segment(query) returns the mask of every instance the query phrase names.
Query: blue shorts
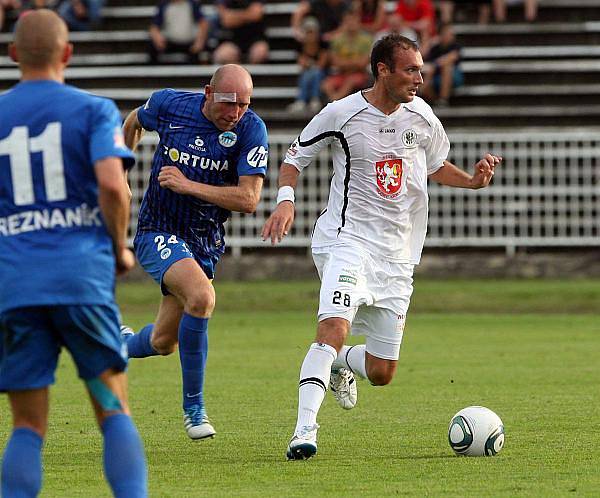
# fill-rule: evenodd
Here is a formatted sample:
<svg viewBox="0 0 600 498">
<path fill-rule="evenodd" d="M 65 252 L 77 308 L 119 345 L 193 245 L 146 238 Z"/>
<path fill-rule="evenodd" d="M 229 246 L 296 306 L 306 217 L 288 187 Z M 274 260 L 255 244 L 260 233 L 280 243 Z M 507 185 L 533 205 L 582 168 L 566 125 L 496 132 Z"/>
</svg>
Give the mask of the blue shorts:
<svg viewBox="0 0 600 498">
<path fill-rule="evenodd" d="M 165 232 L 138 232 L 134 240 L 134 247 L 137 259 L 145 271 L 160 285 L 163 295 L 170 294 L 163 284 L 163 277 L 166 272 L 173 264 L 182 259 L 187 258 L 193 258 L 200 266 L 209 279 L 213 279 L 216 265 L 220 257 L 211 255 L 201 254 L 192 251 L 186 242 L 179 237 Z"/>
<path fill-rule="evenodd" d="M 112 368 L 118 371 L 124 371 L 127 365 L 127 350 L 120 337 L 119 314 L 116 305 L 60 305 L 17 308 L 6 311 L 0 315 L 0 391 L 14 391 L 43 388 L 54 383 L 56 366 L 63 345 L 69 351 L 77 367 L 79 377 L 85 380 L 93 379 L 106 370 Z"/>
</svg>

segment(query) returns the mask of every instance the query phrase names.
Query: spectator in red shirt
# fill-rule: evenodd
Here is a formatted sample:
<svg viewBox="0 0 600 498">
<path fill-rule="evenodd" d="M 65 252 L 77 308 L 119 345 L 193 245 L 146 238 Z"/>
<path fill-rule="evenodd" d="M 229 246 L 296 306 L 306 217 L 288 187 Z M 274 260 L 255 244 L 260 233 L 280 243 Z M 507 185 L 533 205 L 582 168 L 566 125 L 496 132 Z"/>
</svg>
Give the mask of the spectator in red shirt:
<svg viewBox="0 0 600 498">
<path fill-rule="evenodd" d="M 418 33 L 421 47 L 419 48 L 424 57 L 430 44 L 431 37 L 435 35 L 435 9 L 432 0 L 398 0 L 394 15 L 400 16 L 406 25 L 407 25 Z"/>
</svg>

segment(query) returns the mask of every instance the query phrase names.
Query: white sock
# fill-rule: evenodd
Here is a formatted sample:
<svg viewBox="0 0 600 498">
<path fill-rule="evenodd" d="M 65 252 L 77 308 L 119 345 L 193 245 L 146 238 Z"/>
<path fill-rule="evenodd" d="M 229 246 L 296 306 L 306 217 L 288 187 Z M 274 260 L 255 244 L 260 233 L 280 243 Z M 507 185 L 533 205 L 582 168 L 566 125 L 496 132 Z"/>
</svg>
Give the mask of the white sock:
<svg viewBox="0 0 600 498">
<path fill-rule="evenodd" d="M 335 348 L 326 344 L 318 343 L 313 343 L 310 347 L 305 358 L 300 371 L 299 393 L 298 416 L 296 427 L 297 431 L 304 426 L 311 426 L 315 424 L 317 415 L 324 398 L 330 379 L 331 366 L 337 355 Z"/>
<path fill-rule="evenodd" d="M 367 379 L 366 366 L 365 359 L 366 347 L 363 343 L 362 345 L 348 346 L 343 346 L 332 366 L 334 370 L 342 368 L 348 369 L 363 379 Z"/>
</svg>

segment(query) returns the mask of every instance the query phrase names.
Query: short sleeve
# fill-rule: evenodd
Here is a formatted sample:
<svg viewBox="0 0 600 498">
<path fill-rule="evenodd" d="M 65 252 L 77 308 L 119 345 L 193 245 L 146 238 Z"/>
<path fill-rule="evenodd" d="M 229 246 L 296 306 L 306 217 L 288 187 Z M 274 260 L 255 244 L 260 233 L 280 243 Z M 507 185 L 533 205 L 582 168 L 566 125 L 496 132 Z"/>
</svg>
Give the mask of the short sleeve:
<svg viewBox="0 0 600 498">
<path fill-rule="evenodd" d="M 148 131 L 153 131 L 157 130 L 159 117 L 164 103 L 173 95 L 174 91 L 171 89 L 164 89 L 153 93 L 146 103 L 138 109 L 137 114 L 138 120 L 144 129 Z"/>
<path fill-rule="evenodd" d="M 237 165 L 237 170 L 238 176 L 246 176 L 260 174 L 265 176 L 268 164 L 268 136 L 266 126 L 262 120 L 258 118 L 251 120 L 248 127 L 243 130 L 243 135 Z"/>
<path fill-rule="evenodd" d="M 450 148 L 449 140 L 439 119 L 435 118 L 432 124 L 433 126 L 432 133 L 428 141 L 425 146 L 427 170 L 427 174 L 430 175 L 434 173 L 443 166 L 443 163 L 447 158 Z"/>
<path fill-rule="evenodd" d="M 160 28 L 163 26 L 164 20 L 164 13 L 166 5 L 165 1 L 160 3 L 157 7 L 156 12 L 152 20 L 152 24 Z"/>
<path fill-rule="evenodd" d="M 193 0 L 191 0 L 192 9 L 193 15 L 194 20 L 197 22 L 203 19 L 204 16 L 203 16 L 199 1 Z"/>
<path fill-rule="evenodd" d="M 290 146 L 285 155 L 284 162 L 295 166 L 300 172 L 311 163 L 323 147 L 331 143 L 335 135 L 334 118 L 334 114 L 331 110 L 331 105 L 328 105 L 310 121 L 302 131 L 300 135 Z"/>
<path fill-rule="evenodd" d="M 93 163 L 108 157 L 119 157 L 123 159 L 124 166 L 128 169 L 135 163 L 133 152 L 125 145 L 123 134 L 121 127 L 121 118 L 118 110 L 113 101 L 106 99 L 98 99 L 98 104 L 95 106 L 92 121 L 90 143 L 90 156 Z"/>
</svg>

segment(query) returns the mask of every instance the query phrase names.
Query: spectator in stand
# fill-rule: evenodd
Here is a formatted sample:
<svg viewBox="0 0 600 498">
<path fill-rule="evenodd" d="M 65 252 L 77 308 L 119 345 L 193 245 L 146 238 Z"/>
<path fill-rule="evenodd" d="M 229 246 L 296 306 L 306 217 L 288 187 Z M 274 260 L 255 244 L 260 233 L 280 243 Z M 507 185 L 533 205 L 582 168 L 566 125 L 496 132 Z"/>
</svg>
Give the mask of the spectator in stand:
<svg viewBox="0 0 600 498">
<path fill-rule="evenodd" d="M 464 80 L 463 74 L 460 68 L 460 53 L 461 49 L 460 45 L 456 43 L 453 28 L 451 24 L 443 24 L 440 28 L 439 39 L 438 43 L 431 48 L 427 57 L 424 71 L 424 80 L 422 92 L 425 99 L 429 100 L 439 107 L 443 107 L 447 106 L 453 89 L 462 85 Z"/>
<path fill-rule="evenodd" d="M 321 108 L 321 84 L 325 76 L 326 68 L 328 61 L 328 53 L 329 43 L 323 40 L 320 35 L 319 24 L 315 18 L 311 17 L 306 17 L 303 21 L 302 25 L 303 33 L 303 41 L 299 42 L 297 62 L 302 68 L 298 81 L 298 93 L 297 100 L 288 107 L 288 111 L 294 113 L 302 113 L 308 108 L 312 114 L 316 114 Z"/>
<path fill-rule="evenodd" d="M 21 3 L 20 0 L 0 0 L 0 31 L 2 30 L 7 12 L 12 11 L 18 12 L 21 7 Z"/>
<path fill-rule="evenodd" d="M 203 58 L 208 31 L 208 23 L 202 14 L 199 3 L 194 0 L 162 0 L 158 5 L 149 30 L 150 34 L 150 45 L 149 49 L 150 61 L 153 65 L 160 62 L 160 55 L 166 53 L 181 53 L 186 54 L 189 63 L 196 63 Z"/>
<path fill-rule="evenodd" d="M 537 16 L 537 0 L 493 0 L 494 17 L 497 22 L 506 22 L 506 10 L 507 4 L 523 3 L 525 11 L 525 20 L 528 22 L 532 22 L 536 20 Z"/>
<path fill-rule="evenodd" d="M 386 0 L 359 0 L 357 3 L 357 7 L 360 13 L 362 29 L 374 35 L 386 28 Z"/>
<path fill-rule="evenodd" d="M 314 17 L 319 20 L 321 33 L 321 36 L 324 40 L 329 42 L 338 34 L 342 20 L 343 15 L 352 5 L 350 0 L 302 0 L 292 15 L 291 21 L 291 25 L 296 39 L 301 41 L 303 34 L 301 27 L 303 19 L 308 16 Z"/>
<path fill-rule="evenodd" d="M 389 34 L 394 33 L 398 34 L 407 38 L 412 41 L 417 41 L 418 37 L 417 33 L 411 28 L 408 25 L 401 17 L 394 15 L 388 18 L 387 27 L 380 31 L 375 34 L 375 39 L 378 40 Z"/>
<path fill-rule="evenodd" d="M 419 36 L 420 52 L 425 57 L 430 46 L 431 38 L 436 34 L 435 23 L 435 9 L 432 0 L 398 0 L 395 12 L 395 15 L 399 16 L 408 26 L 417 32 Z"/>
<path fill-rule="evenodd" d="M 454 13 L 456 4 L 463 6 L 477 5 L 478 9 L 478 24 L 488 24 L 490 19 L 492 0 L 456 0 L 452 1 L 444 0 L 439 2 L 440 18 L 442 24 L 452 23 L 454 20 Z"/>
<path fill-rule="evenodd" d="M 97 28 L 102 21 L 101 10 L 104 5 L 104 0 L 64 0 L 58 7 L 57 12 L 66 22 L 70 30 L 75 31 L 86 31 Z"/>
<path fill-rule="evenodd" d="M 264 12 L 264 2 L 256 0 L 218 0 L 217 4 L 220 31 L 219 38 L 219 44 L 215 50 L 213 57 L 216 64 L 240 63 L 243 57 L 251 64 L 258 64 L 266 62 L 269 56 L 269 46 L 265 35 Z"/>
<path fill-rule="evenodd" d="M 369 63 L 370 53 L 373 42 L 372 36 L 361 29 L 360 16 L 357 10 L 351 9 L 345 13 L 340 28 L 341 32 L 332 39 L 330 52 L 331 56 L 331 75 L 324 80 L 322 90 L 330 101 L 337 100 L 344 97 L 357 90 L 364 88 L 368 85 L 370 78 L 367 68 Z"/>
</svg>

